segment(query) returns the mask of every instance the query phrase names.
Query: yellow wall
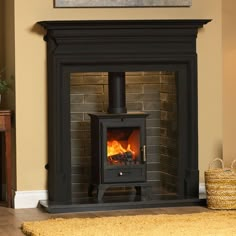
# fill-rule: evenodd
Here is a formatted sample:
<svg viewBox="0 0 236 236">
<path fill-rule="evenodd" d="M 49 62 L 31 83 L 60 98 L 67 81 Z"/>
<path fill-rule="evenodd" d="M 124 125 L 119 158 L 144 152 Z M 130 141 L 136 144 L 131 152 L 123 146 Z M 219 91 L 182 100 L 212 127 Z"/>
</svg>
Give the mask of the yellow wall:
<svg viewBox="0 0 236 236">
<path fill-rule="evenodd" d="M 15 64 L 16 86 L 16 128 L 17 178 L 17 190 L 39 190 L 46 189 L 46 172 L 44 168 L 47 161 L 46 98 L 46 44 L 43 40 L 41 27 L 35 25 L 37 21 L 47 20 L 114 19 L 195 19 L 208 18 L 213 19 L 213 21 L 200 30 L 198 37 L 199 81 L 199 160 L 201 175 L 201 181 L 203 181 L 203 171 L 207 168 L 209 160 L 218 155 L 221 150 L 222 136 L 222 110 L 221 101 L 222 97 L 221 90 L 222 69 L 221 36 L 221 0 L 193 0 L 193 4 L 191 8 L 148 8 L 144 9 L 140 8 L 124 9 L 57 9 L 53 8 L 53 0 L 36 0 L 32 1 L 24 0 L 19 1 L 15 1 Z"/>
<path fill-rule="evenodd" d="M 4 9 L 3 0 L 0 0 L 0 71 L 3 67 L 4 61 Z"/>
<path fill-rule="evenodd" d="M 223 84 L 223 139 L 224 137 L 223 147 L 224 159 L 226 159 L 226 164 L 229 166 L 233 159 L 236 159 L 236 146 L 235 142 L 236 128 L 236 111 L 235 107 L 236 95 L 236 72 L 235 68 L 236 62 L 236 31 L 235 27 L 236 17 L 235 13 L 236 7 L 236 2 L 233 0 L 229 0 L 227 1 L 222 1 L 223 7 L 222 5 L 223 12 L 222 16 L 223 22 L 223 79 L 224 77 Z"/>
</svg>

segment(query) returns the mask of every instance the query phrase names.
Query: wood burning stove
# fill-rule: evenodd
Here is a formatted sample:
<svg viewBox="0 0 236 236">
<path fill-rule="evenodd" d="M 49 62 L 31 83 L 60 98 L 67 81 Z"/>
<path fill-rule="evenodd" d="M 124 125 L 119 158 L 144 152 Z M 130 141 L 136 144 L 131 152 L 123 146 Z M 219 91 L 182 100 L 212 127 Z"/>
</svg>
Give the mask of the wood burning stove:
<svg viewBox="0 0 236 236">
<path fill-rule="evenodd" d="M 150 198 L 150 186 L 146 183 L 147 179 L 146 166 L 147 157 L 146 152 L 146 117 L 149 115 L 143 112 L 127 113 L 125 101 L 125 72 L 108 72 L 109 86 L 109 102 L 108 113 L 90 113 L 91 121 L 91 147 L 92 151 L 91 172 L 91 180 L 89 190 L 89 196 L 92 196 L 93 189 L 96 188 L 98 201 L 101 201 L 105 191 L 108 187 L 127 186 L 132 186 L 136 188 L 137 194 L 141 194 L 144 198 Z"/>
</svg>

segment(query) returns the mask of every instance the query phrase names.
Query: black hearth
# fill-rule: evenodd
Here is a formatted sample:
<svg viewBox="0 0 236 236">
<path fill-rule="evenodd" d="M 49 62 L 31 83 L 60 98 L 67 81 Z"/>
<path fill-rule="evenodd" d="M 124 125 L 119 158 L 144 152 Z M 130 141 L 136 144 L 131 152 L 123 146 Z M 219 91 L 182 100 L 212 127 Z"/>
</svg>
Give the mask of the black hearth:
<svg viewBox="0 0 236 236">
<path fill-rule="evenodd" d="M 198 141 L 197 102 L 197 65 L 196 40 L 198 29 L 210 20 L 136 20 L 134 21 L 47 21 L 38 22 L 48 30 L 45 38 L 47 42 L 48 101 L 48 184 L 49 200 L 47 204 L 47 211 L 54 212 L 92 210 L 164 206 L 199 204 Z M 115 72 L 119 71 L 126 72 L 143 72 L 151 73 L 157 71 L 166 71 L 175 74 L 176 102 L 177 110 L 176 125 L 178 130 L 174 134 L 177 139 L 175 152 L 178 158 L 174 160 L 177 167 L 176 176 L 175 197 L 170 200 L 152 197 L 145 201 L 141 198 L 126 202 L 118 202 L 111 199 L 107 202 L 91 201 L 72 201 L 72 181 L 70 117 L 70 74 L 78 72 L 105 72 L 103 71 Z M 142 187 L 148 182 L 146 176 L 146 163 L 144 151 L 146 143 L 145 138 L 145 121 L 147 114 L 142 112 L 134 113 L 126 113 L 125 98 L 118 93 L 109 99 L 108 113 L 91 113 L 91 126 L 97 126 L 97 138 L 93 141 L 92 152 L 96 149 L 99 142 L 104 144 L 101 150 L 94 155 L 94 165 L 98 164 L 102 168 L 96 170 L 92 175 L 91 183 L 96 185 L 103 184 L 131 184 L 131 187 Z M 136 133 L 139 137 L 138 159 L 132 156 L 132 150 L 125 151 L 123 155 L 110 155 L 108 160 L 106 144 L 114 134 L 117 135 L 117 130 L 121 130 L 125 134 L 122 139 L 127 139 L 129 133 Z M 124 175 L 128 166 L 133 173 L 131 178 Z M 124 87 L 123 79 L 117 79 L 119 86 Z M 101 139 L 99 131 L 106 137 Z M 118 102 L 120 107 L 115 107 Z M 162 121 L 163 125 L 168 122 Z M 148 168 L 152 169 L 151 163 Z"/>
</svg>

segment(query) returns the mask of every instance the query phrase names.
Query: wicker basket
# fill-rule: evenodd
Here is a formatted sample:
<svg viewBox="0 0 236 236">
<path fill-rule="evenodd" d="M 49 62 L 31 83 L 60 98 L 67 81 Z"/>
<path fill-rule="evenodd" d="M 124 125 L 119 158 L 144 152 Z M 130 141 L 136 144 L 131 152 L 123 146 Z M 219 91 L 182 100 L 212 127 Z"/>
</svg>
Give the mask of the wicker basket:
<svg viewBox="0 0 236 236">
<path fill-rule="evenodd" d="M 224 164 L 222 160 L 218 158 L 216 158 L 210 163 L 208 171 L 205 171 L 205 182 L 206 186 L 207 202 L 208 208 L 213 209 L 236 209 L 236 170 L 234 169 L 234 165 L 236 162 L 236 160 L 232 161 L 231 168 L 224 168 Z M 217 161 L 221 163 L 221 168 L 212 168 L 212 164 Z"/>
</svg>

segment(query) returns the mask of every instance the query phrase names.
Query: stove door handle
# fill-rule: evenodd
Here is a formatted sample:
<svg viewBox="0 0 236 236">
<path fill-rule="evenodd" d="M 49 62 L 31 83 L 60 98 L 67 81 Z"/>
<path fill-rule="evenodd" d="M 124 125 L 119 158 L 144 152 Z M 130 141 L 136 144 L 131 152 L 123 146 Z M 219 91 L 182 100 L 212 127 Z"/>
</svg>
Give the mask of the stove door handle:
<svg viewBox="0 0 236 236">
<path fill-rule="evenodd" d="M 142 161 L 145 162 L 147 161 L 146 152 L 146 145 L 143 145 L 142 150 L 141 148 L 142 157 Z"/>
</svg>

